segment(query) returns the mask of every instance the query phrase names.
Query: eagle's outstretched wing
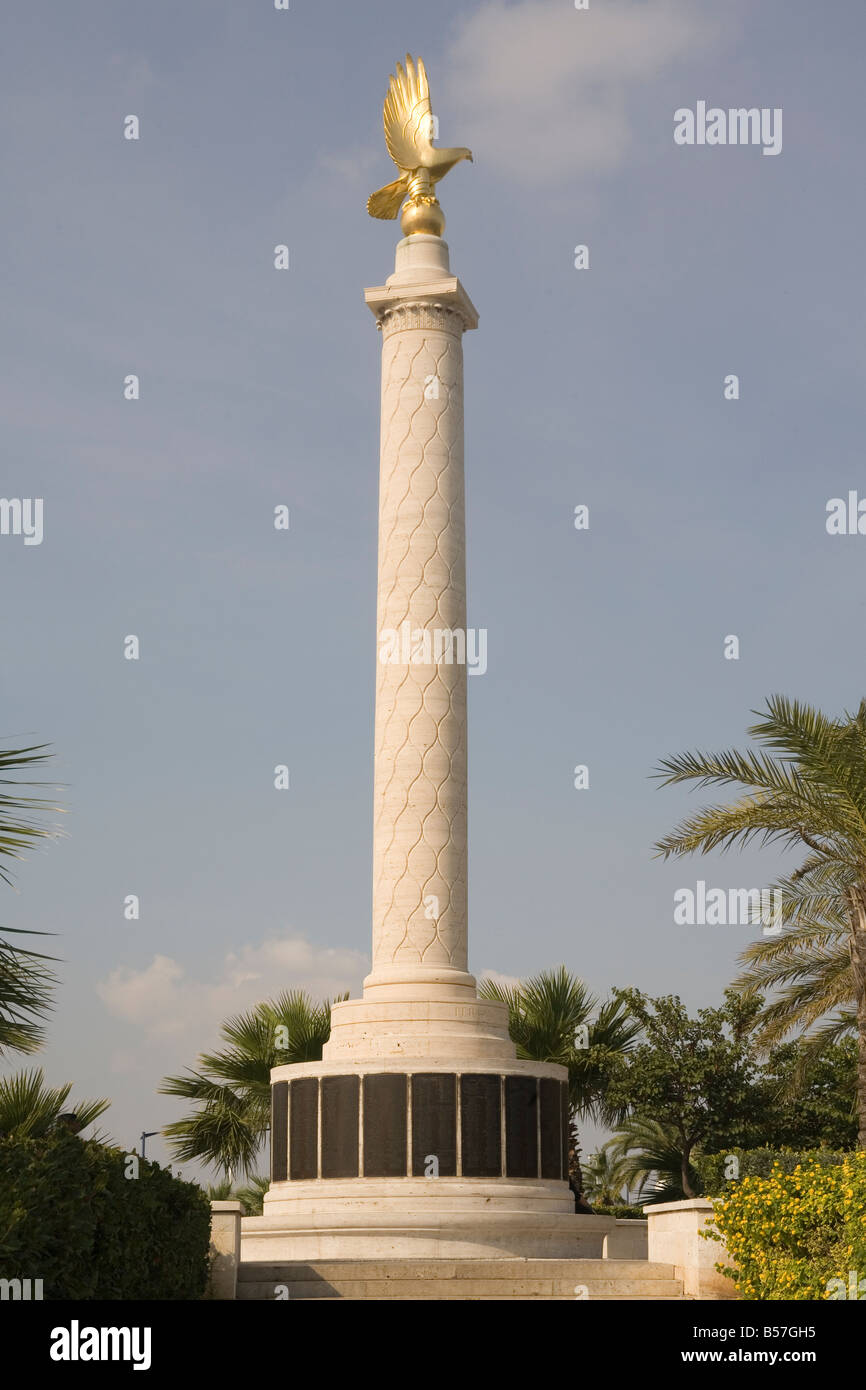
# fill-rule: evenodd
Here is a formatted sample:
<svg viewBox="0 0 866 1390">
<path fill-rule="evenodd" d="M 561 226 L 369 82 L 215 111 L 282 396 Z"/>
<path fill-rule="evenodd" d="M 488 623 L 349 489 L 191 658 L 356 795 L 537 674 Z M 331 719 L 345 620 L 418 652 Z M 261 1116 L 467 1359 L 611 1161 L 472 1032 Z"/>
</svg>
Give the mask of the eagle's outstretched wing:
<svg viewBox="0 0 866 1390">
<path fill-rule="evenodd" d="M 391 75 L 383 112 L 385 139 L 389 155 L 401 170 L 412 171 L 425 165 L 432 151 L 432 120 L 428 81 L 423 62 L 419 57 L 416 68 L 411 56 L 407 55 L 405 73 L 400 62 L 396 66 L 396 76 Z"/>
<path fill-rule="evenodd" d="M 376 218 L 391 220 L 396 219 L 407 193 L 407 180 L 404 176 L 398 180 L 389 184 L 373 193 L 369 198 L 367 204 L 367 209 L 370 215 Z"/>
</svg>

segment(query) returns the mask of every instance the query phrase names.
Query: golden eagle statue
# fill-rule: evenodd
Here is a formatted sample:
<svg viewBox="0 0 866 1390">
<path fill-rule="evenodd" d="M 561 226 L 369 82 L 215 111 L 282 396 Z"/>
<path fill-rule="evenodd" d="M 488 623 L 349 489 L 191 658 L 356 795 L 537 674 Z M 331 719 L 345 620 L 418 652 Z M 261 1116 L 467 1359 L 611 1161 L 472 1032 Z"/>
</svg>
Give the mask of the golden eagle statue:
<svg viewBox="0 0 866 1390">
<path fill-rule="evenodd" d="M 396 74 L 390 77 L 383 113 L 385 140 L 388 152 L 400 172 L 400 178 L 375 192 L 368 198 L 367 209 L 371 216 L 383 219 L 396 219 L 404 200 L 410 198 L 400 223 L 406 236 L 416 231 L 441 235 L 444 228 L 444 217 L 434 192 L 434 185 L 462 159 L 472 160 L 472 152 L 464 147 L 437 149 L 432 143 L 435 123 L 432 113 L 427 76 L 423 62 L 419 57 L 417 66 L 407 54 L 405 71 L 399 62 L 396 66 Z"/>
</svg>

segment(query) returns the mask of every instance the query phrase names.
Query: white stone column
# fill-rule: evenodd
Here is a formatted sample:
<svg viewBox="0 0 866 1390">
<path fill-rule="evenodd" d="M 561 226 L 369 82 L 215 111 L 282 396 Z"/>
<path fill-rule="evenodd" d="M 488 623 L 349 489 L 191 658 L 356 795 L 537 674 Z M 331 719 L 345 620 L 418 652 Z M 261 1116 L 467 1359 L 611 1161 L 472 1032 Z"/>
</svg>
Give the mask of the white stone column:
<svg viewBox="0 0 866 1390">
<path fill-rule="evenodd" d="M 397 245 L 395 272 L 384 285 L 364 292 L 382 333 L 382 401 L 375 751 L 375 816 L 372 967 L 361 998 L 335 1003 L 321 1061 L 274 1067 L 271 1082 L 289 1086 L 279 1097 L 279 1172 L 265 1197 L 263 1215 L 244 1220 L 244 1260 L 407 1257 L 420 1258 L 599 1255 L 612 1219 L 576 1216 L 564 1173 L 567 1071 L 561 1065 L 516 1059 L 504 1002 L 480 1000 L 467 965 L 467 889 L 466 628 L 462 334 L 477 325 L 477 313 L 449 266 L 447 245 L 437 236 L 414 232 Z M 442 1171 L 433 1182 L 424 1165 L 441 1148 Z"/>
<path fill-rule="evenodd" d="M 383 335 L 381 422 L 374 803 L 373 968 L 365 983 L 365 998 L 415 998 L 420 986 L 425 998 L 475 998 L 475 981 L 467 970 L 467 874 L 466 621 L 462 334 L 477 325 L 477 313 L 457 280 L 449 274 L 448 247 L 439 237 L 416 234 L 397 245 L 396 270 L 384 287 L 365 292 Z"/>
<path fill-rule="evenodd" d="M 448 246 L 438 235 L 413 234 L 397 244 L 395 272 L 384 285 L 364 292 L 382 334 L 382 357 L 374 802 L 373 961 L 362 998 L 333 1005 L 332 1028 L 323 1059 L 408 1056 L 474 1059 L 514 1059 L 505 1005 L 477 999 L 476 981 L 467 969 L 467 859 L 466 620 L 462 334 L 477 325 L 478 316 L 462 285 L 450 272 Z"/>
</svg>

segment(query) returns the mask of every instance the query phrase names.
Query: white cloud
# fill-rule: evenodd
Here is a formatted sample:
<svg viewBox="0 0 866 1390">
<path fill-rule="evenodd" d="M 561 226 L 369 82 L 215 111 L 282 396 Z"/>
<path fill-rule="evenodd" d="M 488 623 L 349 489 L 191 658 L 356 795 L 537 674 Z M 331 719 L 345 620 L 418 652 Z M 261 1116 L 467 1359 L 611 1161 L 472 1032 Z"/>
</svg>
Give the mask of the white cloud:
<svg viewBox="0 0 866 1390">
<path fill-rule="evenodd" d="M 490 969 L 483 969 L 478 978 L 480 983 L 490 981 L 501 987 L 509 989 L 514 989 L 518 987 L 521 982 L 519 978 L 503 974 L 497 971 Z"/>
<path fill-rule="evenodd" d="M 358 994 L 361 980 L 369 967 L 367 959 L 355 951 L 321 949 L 298 937 L 272 939 L 225 956 L 211 980 L 190 979 L 180 962 L 159 954 L 141 971 L 121 966 L 96 985 L 98 995 L 112 1015 L 140 1029 L 147 1042 L 196 1052 L 213 1045 L 221 1021 L 287 989 L 305 989 L 317 1000 L 350 990 Z"/>
<path fill-rule="evenodd" d="M 588 11 L 576 11 L 568 0 L 520 0 L 515 4 L 491 0 L 461 22 L 448 59 L 448 129 L 440 143 L 470 145 L 476 158 L 519 182 L 534 185 L 552 184 L 578 172 L 607 171 L 621 164 L 631 141 L 630 103 L 639 84 L 656 79 L 669 65 L 699 52 L 722 34 L 721 20 L 696 11 L 694 0 L 625 0 L 595 5 Z"/>
</svg>

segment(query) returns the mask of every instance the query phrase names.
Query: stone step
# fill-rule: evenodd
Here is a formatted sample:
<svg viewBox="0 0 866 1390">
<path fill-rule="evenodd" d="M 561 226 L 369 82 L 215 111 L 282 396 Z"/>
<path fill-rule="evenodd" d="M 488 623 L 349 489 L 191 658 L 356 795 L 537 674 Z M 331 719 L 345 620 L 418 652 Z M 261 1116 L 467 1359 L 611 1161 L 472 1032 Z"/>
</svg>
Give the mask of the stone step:
<svg viewBox="0 0 866 1390">
<path fill-rule="evenodd" d="M 501 1258 L 434 1261 L 403 1259 L 369 1261 L 357 1260 L 327 1260 L 298 1263 L 242 1262 L 239 1268 L 237 1299 L 247 1301 L 274 1301 L 276 1284 L 285 1285 L 289 1298 L 296 1301 L 383 1300 L 548 1300 L 552 1301 L 682 1299 L 681 1282 L 674 1278 L 672 1266 L 639 1260 L 567 1259 L 520 1259 Z"/>
<path fill-rule="evenodd" d="M 504 1257 L 492 1258 L 431 1260 L 394 1258 L 377 1260 L 320 1260 L 287 1262 L 281 1261 L 242 1261 L 239 1267 L 239 1280 L 277 1280 L 281 1282 L 310 1279 L 364 1279 L 419 1278 L 423 1279 L 476 1278 L 558 1278 L 605 1277 L 614 1278 L 669 1279 L 673 1277 L 673 1266 L 639 1259 L 524 1259 Z"/>
<path fill-rule="evenodd" d="M 505 1298 L 577 1299 L 575 1289 L 584 1290 L 590 1299 L 631 1297 L 676 1299 L 681 1293 L 680 1281 L 673 1280 L 608 1280 L 572 1285 L 566 1281 L 518 1280 L 402 1281 L 398 1280 L 356 1281 L 317 1284 L 298 1281 L 285 1284 L 291 1301 L 331 1299 L 370 1300 L 452 1298 L 454 1299 Z M 246 1282 L 237 1287 L 240 1300 L 270 1301 L 275 1299 L 275 1284 Z"/>
<path fill-rule="evenodd" d="M 680 1302 L 684 1300 L 678 1283 L 674 1294 L 634 1294 L 630 1293 L 604 1294 L 589 1294 L 587 1298 L 575 1298 L 573 1294 L 477 1294 L 471 1293 L 449 1294 L 360 1294 L 352 1298 L 335 1297 L 329 1293 L 327 1298 L 292 1298 L 291 1302 Z M 272 1302 L 269 1293 L 267 1297 L 253 1298 L 257 1302 Z M 242 1296 L 249 1303 L 250 1295 L 246 1294 Z"/>
</svg>

